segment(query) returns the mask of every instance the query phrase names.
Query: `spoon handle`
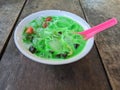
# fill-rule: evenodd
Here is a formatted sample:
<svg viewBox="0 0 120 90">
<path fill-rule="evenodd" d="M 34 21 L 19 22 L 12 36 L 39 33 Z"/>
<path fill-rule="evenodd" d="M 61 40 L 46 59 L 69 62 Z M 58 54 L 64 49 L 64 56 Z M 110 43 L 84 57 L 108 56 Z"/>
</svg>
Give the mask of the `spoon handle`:
<svg viewBox="0 0 120 90">
<path fill-rule="evenodd" d="M 96 34 L 109 28 L 117 24 L 118 23 L 116 18 L 111 18 L 113 19 L 110 19 L 100 24 L 89 29 L 82 32 L 77 33 L 80 34 L 84 36 L 86 40 L 87 39 L 88 39 L 92 37 Z"/>
</svg>

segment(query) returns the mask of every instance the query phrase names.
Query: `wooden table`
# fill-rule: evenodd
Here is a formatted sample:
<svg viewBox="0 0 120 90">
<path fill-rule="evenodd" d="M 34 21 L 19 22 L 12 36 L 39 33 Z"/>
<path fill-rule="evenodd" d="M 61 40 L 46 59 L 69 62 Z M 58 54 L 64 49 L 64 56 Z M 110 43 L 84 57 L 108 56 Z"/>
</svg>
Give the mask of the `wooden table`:
<svg viewBox="0 0 120 90">
<path fill-rule="evenodd" d="M 13 36 L 14 30 L 16 26 L 23 18 L 32 13 L 35 12 L 48 9 L 58 9 L 68 11 L 76 14 L 83 18 L 92 26 L 96 25 L 112 17 L 116 17 L 120 22 L 120 0 L 0 0 L 0 60 L 0 90 L 112 90 L 120 90 L 120 24 L 117 25 L 113 27 L 108 30 L 101 33 L 95 36 L 95 42 L 94 46 L 89 54 L 81 60 L 78 61 L 71 64 L 65 65 L 56 66 L 46 65 L 34 62 L 30 60 L 21 54 L 16 47 L 14 43 Z"/>
</svg>

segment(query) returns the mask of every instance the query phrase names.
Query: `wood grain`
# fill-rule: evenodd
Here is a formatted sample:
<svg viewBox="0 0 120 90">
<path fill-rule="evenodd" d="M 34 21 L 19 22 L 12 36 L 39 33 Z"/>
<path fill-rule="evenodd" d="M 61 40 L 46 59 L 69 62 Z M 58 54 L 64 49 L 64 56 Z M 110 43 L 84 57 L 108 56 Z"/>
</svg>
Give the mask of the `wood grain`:
<svg viewBox="0 0 120 90">
<path fill-rule="evenodd" d="M 4 47 L 6 41 L 10 33 L 11 32 L 15 22 L 16 22 L 16 20 L 21 10 L 21 8 L 22 8 L 25 1 L 26 0 L 0 0 L 0 55 L 1 57 L 2 50 Z"/>
<path fill-rule="evenodd" d="M 86 57 L 79 61 L 71 64 L 66 65 L 54 66 L 46 65 L 34 62 L 30 60 L 24 56 L 19 52 L 14 44 L 13 36 L 12 36 L 0 63 L 0 90 L 111 90 L 108 81 L 101 63 L 100 58 L 97 52 L 95 47 L 93 47 L 93 48 L 89 54 Z M 66 10 L 75 13 L 80 16 L 83 17 L 84 17 L 78 0 L 51 0 L 49 3 L 48 0 L 29 0 L 26 4 L 19 21 L 29 14 L 40 10 L 47 9 L 57 9 Z"/>
<path fill-rule="evenodd" d="M 120 39 L 119 41 L 120 37 L 120 24 L 119 22 L 118 25 L 115 26 L 97 35 L 96 34 L 95 40 L 97 47 L 99 51 L 100 55 L 102 59 L 102 61 L 106 70 L 112 86 L 113 90 L 120 90 Z M 120 23 L 120 14 L 119 9 L 120 11 L 120 0 L 81 0 L 82 5 L 85 12 L 85 14 L 88 20 L 91 25 L 96 25 L 110 18 L 115 17 L 117 18 Z"/>
</svg>

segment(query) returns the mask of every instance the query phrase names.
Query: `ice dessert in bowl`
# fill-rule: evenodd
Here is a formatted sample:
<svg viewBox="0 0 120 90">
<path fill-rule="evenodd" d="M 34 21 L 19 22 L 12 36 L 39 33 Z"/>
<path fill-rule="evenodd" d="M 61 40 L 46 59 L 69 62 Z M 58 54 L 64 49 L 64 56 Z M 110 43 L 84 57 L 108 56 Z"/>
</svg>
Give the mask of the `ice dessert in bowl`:
<svg viewBox="0 0 120 90">
<path fill-rule="evenodd" d="M 34 61 L 46 64 L 57 65 L 70 63 L 79 60 L 89 53 L 92 47 L 94 42 L 94 38 L 93 37 L 87 40 L 84 39 L 83 36 L 80 35 L 76 32 L 81 32 L 90 28 L 89 24 L 80 17 L 72 13 L 64 11 L 58 10 L 44 10 L 46 11 L 42 11 L 34 13 L 28 16 L 21 21 L 16 28 L 14 35 L 14 40 L 17 47 L 24 55 Z"/>
</svg>

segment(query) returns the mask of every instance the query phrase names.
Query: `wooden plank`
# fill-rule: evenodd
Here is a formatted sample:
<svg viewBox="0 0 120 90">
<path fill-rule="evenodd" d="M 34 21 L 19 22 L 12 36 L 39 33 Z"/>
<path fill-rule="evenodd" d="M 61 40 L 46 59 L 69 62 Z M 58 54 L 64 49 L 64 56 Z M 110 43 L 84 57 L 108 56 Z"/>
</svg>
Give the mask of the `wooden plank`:
<svg viewBox="0 0 120 90">
<path fill-rule="evenodd" d="M 105 31 L 99 34 L 95 37 L 95 41 L 101 57 L 105 68 L 107 72 L 111 84 L 113 89 L 116 90 L 120 90 L 120 40 L 119 42 L 120 36 L 120 23 L 117 23 L 119 24 L 113 27 L 107 31 Z M 81 0 L 81 2 L 83 7 L 88 20 L 91 25 L 97 25 L 97 24 L 102 22 L 112 17 L 116 17 L 118 20 L 119 22 L 120 20 L 120 11 L 119 13 L 120 7 L 120 0 Z"/>
<path fill-rule="evenodd" d="M 3 49 L 5 44 L 8 37 L 11 32 L 15 22 L 16 22 L 16 20 L 21 10 L 21 8 L 22 8 L 25 1 L 26 0 L 0 0 L 0 56 L 1 58 L 2 49 Z"/>
<path fill-rule="evenodd" d="M 17 49 L 14 44 L 13 36 L 12 36 L 0 63 L 0 90 L 109 90 L 111 89 L 108 82 L 106 78 L 106 76 L 97 52 L 95 46 L 92 50 L 86 57 L 79 61 L 71 64 L 66 65 L 54 66 L 47 65 L 41 64 L 31 61 L 20 53 Z M 25 6 L 25 7 L 20 18 L 20 20 L 30 13 L 45 9 L 60 9 L 69 11 L 77 14 L 81 16 L 82 17 L 84 17 L 78 0 L 51 0 L 49 3 L 48 0 L 29 0 Z"/>
</svg>

